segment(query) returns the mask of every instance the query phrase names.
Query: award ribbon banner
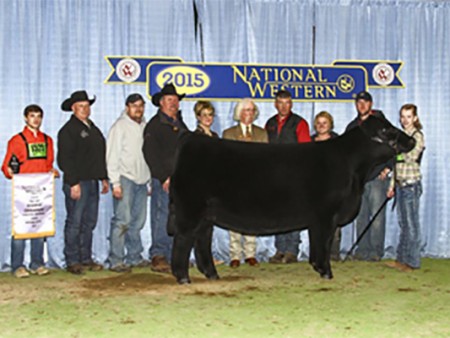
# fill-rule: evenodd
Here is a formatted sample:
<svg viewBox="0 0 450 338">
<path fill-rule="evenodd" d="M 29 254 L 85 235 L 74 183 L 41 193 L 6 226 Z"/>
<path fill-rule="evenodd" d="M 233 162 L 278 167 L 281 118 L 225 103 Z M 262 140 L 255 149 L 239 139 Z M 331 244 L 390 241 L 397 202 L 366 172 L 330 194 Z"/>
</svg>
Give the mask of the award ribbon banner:
<svg viewBox="0 0 450 338">
<path fill-rule="evenodd" d="M 41 174 L 14 174 L 12 182 L 12 234 L 15 239 L 20 239 L 35 238 L 53 236 L 55 233 L 55 226 L 54 222 L 55 218 L 54 199 L 54 177 L 53 173 L 43 173 Z"/>
<path fill-rule="evenodd" d="M 149 99 L 167 83 L 173 83 L 180 94 L 186 94 L 186 99 L 237 100 L 248 97 L 258 101 L 272 101 L 279 90 L 285 89 L 291 92 L 294 101 L 318 102 L 330 101 L 335 102 L 352 102 L 358 92 L 372 88 L 403 88 L 404 84 L 399 77 L 399 73 L 403 65 L 403 61 L 394 61 L 338 60 L 329 65 L 290 65 L 268 64 L 213 63 L 186 62 L 177 57 L 139 56 L 105 56 L 112 70 L 104 83 L 109 84 L 146 84 Z"/>
</svg>

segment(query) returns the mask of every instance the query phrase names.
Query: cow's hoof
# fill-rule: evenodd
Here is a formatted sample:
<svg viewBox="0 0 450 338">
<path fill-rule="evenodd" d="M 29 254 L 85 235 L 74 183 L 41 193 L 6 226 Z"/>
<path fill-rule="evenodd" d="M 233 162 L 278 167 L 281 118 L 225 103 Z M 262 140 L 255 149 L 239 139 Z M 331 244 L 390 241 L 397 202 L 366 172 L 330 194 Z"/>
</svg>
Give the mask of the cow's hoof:
<svg viewBox="0 0 450 338">
<path fill-rule="evenodd" d="M 207 279 L 212 280 L 219 280 L 220 278 L 218 274 L 214 274 L 216 275 L 207 276 L 206 275 Z"/>
<path fill-rule="evenodd" d="M 177 281 L 180 285 L 186 284 L 190 284 L 191 282 L 189 278 L 178 278 Z"/>
<path fill-rule="evenodd" d="M 331 273 L 322 273 L 320 274 L 322 278 L 327 279 L 332 279 L 333 277 Z"/>
</svg>

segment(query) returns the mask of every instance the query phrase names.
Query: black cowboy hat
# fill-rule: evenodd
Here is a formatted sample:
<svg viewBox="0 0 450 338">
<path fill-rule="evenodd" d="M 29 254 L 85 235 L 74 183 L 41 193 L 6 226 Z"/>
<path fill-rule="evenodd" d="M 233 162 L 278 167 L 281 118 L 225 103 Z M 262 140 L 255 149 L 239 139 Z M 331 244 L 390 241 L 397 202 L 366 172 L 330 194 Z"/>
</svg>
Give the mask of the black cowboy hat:
<svg viewBox="0 0 450 338">
<path fill-rule="evenodd" d="M 159 107 L 161 98 L 166 95 L 177 95 L 180 101 L 184 98 L 186 94 L 178 94 L 175 87 L 172 83 L 168 83 L 163 87 L 161 91 L 152 96 L 152 102 L 155 106 Z"/>
<path fill-rule="evenodd" d="M 73 110 L 71 108 L 74 103 L 82 101 L 88 101 L 91 106 L 94 103 L 96 99 L 95 94 L 93 99 L 89 99 L 88 95 L 86 91 L 82 90 L 83 91 L 77 91 L 72 93 L 70 97 L 71 98 L 66 99 L 61 105 L 61 109 L 64 111 L 69 111 Z"/>
</svg>

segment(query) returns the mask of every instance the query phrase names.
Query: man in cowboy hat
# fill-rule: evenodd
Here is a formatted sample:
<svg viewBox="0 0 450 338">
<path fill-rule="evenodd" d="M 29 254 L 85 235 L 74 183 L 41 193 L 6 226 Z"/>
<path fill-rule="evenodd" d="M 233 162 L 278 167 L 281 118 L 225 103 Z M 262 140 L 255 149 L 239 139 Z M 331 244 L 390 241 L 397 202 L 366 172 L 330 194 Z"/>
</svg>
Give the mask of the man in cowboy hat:
<svg viewBox="0 0 450 338">
<path fill-rule="evenodd" d="M 172 245 L 173 239 L 168 236 L 166 228 L 168 216 L 170 178 L 174 167 L 174 161 L 177 139 L 181 131 L 188 130 L 182 119 L 179 107 L 179 101 L 183 99 L 185 95 L 179 95 L 176 90 L 173 84 L 166 84 L 161 91 L 155 94 L 152 98 L 152 103 L 159 108 L 156 114 L 147 124 L 144 131 L 144 143 L 143 148 L 144 156 L 152 174 L 151 220 L 151 225 L 152 243 L 150 248 L 151 268 L 153 271 L 166 273 L 171 271 L 169 263 L 171 258 Z"/>
<path fill-rule="evenodd" d="M 102 193 L 108 192 L 108 184 L 105 158 L 106 154 L 105 140 L 101 132 L 89 118 L 91 113 L 90 107 L 95 101 L 95 97 L 90 100 L 86 91 L 76 91 L 61 104 L 62 111 L 72 111 L 73 113 L 69 120 L 60 130 L 58 134 L 58 147 L 57 162 L 63 173 L 63 189 L 66 201 L 65 245 L 64 252 L 68 271 L 74 274 L 82 274 L 85 269 L 93 271 L 100 271 L 103 267 L 92 260 L 92 234 L 97 222 L 99 194 L 98 180 L 102 181 Z"/>
</svg>

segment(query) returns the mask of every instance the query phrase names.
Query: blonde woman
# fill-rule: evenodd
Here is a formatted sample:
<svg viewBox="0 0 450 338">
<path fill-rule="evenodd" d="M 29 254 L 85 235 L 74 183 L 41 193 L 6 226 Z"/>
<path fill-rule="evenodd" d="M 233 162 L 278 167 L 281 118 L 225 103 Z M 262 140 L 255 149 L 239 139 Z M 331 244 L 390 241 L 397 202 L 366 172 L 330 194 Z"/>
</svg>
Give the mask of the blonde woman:
<svg viewBox="0 0 450 338">
<path fill-rule="evenodd" d="M 311 136 L 312 142 L 317 142 L 324 141 L 335 138 L 339 135 L 333 131 L 334 125 L 334 120 L 332 116 L 328 111 L 322 111 L 318 114 L 317 114 L 314 120 L 314 126 L 315 134 Z M 341 234 L 341 230 L 338 226 L 335 233 L 332 244 L 330 258 L 335 261 L 340 261 L 340 250 Z"/>
<path fill-rule="evenodd" d="M 218 138 L 218 134 L 211 130 L 211 127 L 214 121 L 215 115 L 215 110 L 213 105 L 208 101 L 198 101 L 194 107 L 194 111 L 197 121 L 197 127 L 194 132 L 198 134 L 203 134 L 211 137 Z"/>
<path fill-rule="evenodd" d="M 220 136 L 218 134 L 211 130 L 211 127 L 214 122 L 215 114 L 215 109 L 211 102 L 207 101 L 200 100 L 195 104 L 194 109 L 195 116 L 197 120 L 197 127 L 194 133 L 209 136 L 214 138 L 218 138 Z M 220 265 L 225 262 L 219 258 L 219 255 L 215 238 L 214 234 L 213 232 L 212 239 L 211 248 L 213 259 L 215 265 Z"/>
</svg>

